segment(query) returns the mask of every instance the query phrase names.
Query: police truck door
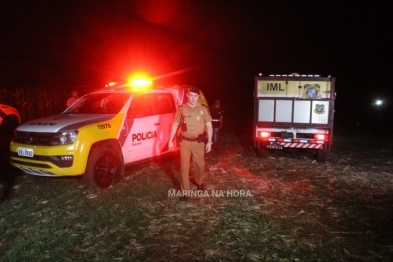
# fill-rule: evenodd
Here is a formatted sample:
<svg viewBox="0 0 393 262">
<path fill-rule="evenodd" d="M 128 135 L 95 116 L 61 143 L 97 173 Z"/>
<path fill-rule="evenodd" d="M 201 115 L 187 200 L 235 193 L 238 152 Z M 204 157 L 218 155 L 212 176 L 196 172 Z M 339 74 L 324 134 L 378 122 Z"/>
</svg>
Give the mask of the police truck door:
<svg viewBox="0 0 393 262">
<path fill-rule="evenodd" d="M 153 107 L 154 114 L 156 114 L 157 118 L 155 125 L 157 126 L 157 140 L 156 138 L 157 143 L 154 145 L 153 152 L 154 155 L 160 155 L 161 153 L 169 151 L 168 148 L 169 135 L 170 133 L 172 122 L 176 109 L 175 102 L 172 94 L 168 93 L 153 93 L 155 94 L 150 94 Z"/>
<path fill-rule="evenodd" d="M 133 96 L 125 121 L 126 121 L 125 125 L 127 129 L 128 133 L 123 149 L 124 158 L 126 163 L 144 159 L 152 156 L 153 148 L 156 142 L 157 134 L 156 116 L 153 113 L 150 97 L 146 94 L 135 93 Z"/>
</svg>

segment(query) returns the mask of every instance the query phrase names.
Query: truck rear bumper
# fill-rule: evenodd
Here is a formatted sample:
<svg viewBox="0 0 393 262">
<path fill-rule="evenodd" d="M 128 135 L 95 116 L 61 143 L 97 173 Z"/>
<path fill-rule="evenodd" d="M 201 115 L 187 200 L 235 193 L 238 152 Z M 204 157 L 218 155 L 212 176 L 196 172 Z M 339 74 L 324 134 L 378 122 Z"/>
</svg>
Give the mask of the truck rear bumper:
<svg viewBox="0 0 393 262">
<path fill-rule="evenodd" d="M 298 139 L 291 139 L 271 138 L 267 139 L 269 140 L 260 139 L 256 139 L 256 144 L 255 142 L 257 148 L 276 149 L 290 148 L 299 149 L 323 149 L 325 146 L 325 141 L 307 140 L 298 141 Z"/>
<path fill-rule="evenodd" d="M 269 141 L 266 145 L 268 148 L 268 145 L 279 145 L 283 147 L 284 148 L 303 148 L 318 149 L 322 149 L 324 145 L 324 142 L 315 142 L 317 143 L 309 142 L 293 142 L 291 141 L 285 142 Z"/>
</svg>

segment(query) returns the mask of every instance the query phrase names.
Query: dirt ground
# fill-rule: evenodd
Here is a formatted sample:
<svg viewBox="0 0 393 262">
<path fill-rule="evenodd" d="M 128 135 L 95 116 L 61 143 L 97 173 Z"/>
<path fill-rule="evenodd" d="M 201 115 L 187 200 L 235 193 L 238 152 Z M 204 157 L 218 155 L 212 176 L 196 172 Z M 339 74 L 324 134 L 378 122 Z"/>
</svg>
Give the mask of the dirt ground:
<svg viewBox="0 0 393 262">
<path fill-rule="evenodd" d="M 9 165 L 9 144 L 12 138 L 11 134 L 6 134 L 0 131 L 0 183 L 1 187 L 0 192 L 0 201 L 5 200 L 8 196 L 16 180 L 16 175 L 18 171 Z"/>
<path fill-rule="evenodd" d="M 256 261 L 266 258 L 266 253 L 271 252 L 273 261 L 275 254 L 293 252 L 293 257 L 310 256 L 317 253 L 316 259 L 324 255 L 337 261 L 389 261 L 393 256 L 393 169 L 393 152 L 390 144 L 383 141 L 373 143 L 367 140 L 349 141 L 338 135 L 325 163 L 316 163 L 314 151 L 295 150 L 270 152 L 268 158 L 262 159 L 257 157 L 251 145 L 251 136 L 244 134 L 240 136 L 230 132 L 223 132 L 220 136 L 220 149 L 206 155 L 206 189 L 211 195 L 214 190 L 226 192 L 233 190 L 251 192 L 240 200 L 236 197 L 198 197 L 182 204 L 175 198 L 162 201 L 144 203 L 151 209 L 167 206 L 161 217 L 153 220 L 148 228 L 145 239 L 137 244 L 156 255 L 162 254 L 162 243 L 167 243 L 171 239 L 180 239 L 184 246 L 172 246 L 167 249 L 174 253 L 180 250 L 184 259 L 195 258 L 195 250 L 185 248 L 194 246 L 204 235 L 209 235 L 212 245 L 211 249 L 201 251 L 201 259 L 208 258 L 233 259 L 233 254 L 242 254 L 246 250 L 256 250 L 247 254 L 247 260 Z M 8 165 L 8 142 L 2 138 L 1 167 L 2 198 L 6 199 L 15 182 L 15 170 Z M 164 175 L 163 180 L 177 188 L 176 179 Z M 138 176 L 131 176 L 120 182 L 119 190 Z M 186 231 L 172 230 L 174 223 L 181 223 Z M 138 172 L 148 172 L 154 165 L 141 167 Z M 184 239 L 185 234 L 196 231 L 192 238 Z M 265 249 L 257 251 L 261 245 Z M 217 232 L 212 238 L 211 232 Z M 189 216 L 181 216 L 185 212 Z"/>
</svg>

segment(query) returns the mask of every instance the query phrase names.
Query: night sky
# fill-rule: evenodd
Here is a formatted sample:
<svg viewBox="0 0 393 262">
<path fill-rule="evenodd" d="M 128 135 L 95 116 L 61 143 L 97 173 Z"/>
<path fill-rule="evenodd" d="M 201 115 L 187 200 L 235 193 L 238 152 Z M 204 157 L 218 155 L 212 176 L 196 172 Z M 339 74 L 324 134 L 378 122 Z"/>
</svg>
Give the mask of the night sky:
<svg viewBox="0 0 393 262">
<path fill-rule="evenodd" d="M 366 112 L 374 98 L 381 98 L 390 109 L 393 102 L 390 65 L 392 60 L 392 8 L 388 1 L 336 1 L 273 1 L 197 0 L 183 1 L 179 0 L 101 1 L 86 0 L 80 1 L 58 1 L 46 0 L 28 1 L 0 0 L 0 78 L 2 86 L 21 86 L 52 85 L 70 87 L 94 86 L 125 79 L 131 72 L 138 70 L 148 71 L 156 80 L 156 84 L 187 84 L 199 86 L 210 99 L 221 97 L 228 112 L 243 108 L 249 109 L 252 104 L 253 77 L 260 72 L 264 74 L 287 74 L 291 73 L 331 75 L 336 77 L 336 117 L 346 121 L 356 122 L 360 112 Z"/>
</svg>

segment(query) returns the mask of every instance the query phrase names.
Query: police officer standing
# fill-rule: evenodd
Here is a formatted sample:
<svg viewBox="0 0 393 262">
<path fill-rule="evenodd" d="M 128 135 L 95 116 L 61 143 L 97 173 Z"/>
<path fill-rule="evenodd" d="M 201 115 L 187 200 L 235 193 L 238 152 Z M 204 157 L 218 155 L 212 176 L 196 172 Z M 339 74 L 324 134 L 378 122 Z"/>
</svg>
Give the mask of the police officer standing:
<svg viewBox="0 0 393 262">
<path fill-rule="evenodd" d="M 213 150 L 218 150 L 218 133 L 221 128 L 222 128 L 223 122 L 223 117 L 224 111 L 221 106 L 220 100 L 216 99 L 214 102 L 214 106 L 210 111 L 212 119 L 213 133 L 213 141 L 212 139 L 213 145 Z"/>
<path fill-rule="evenodd" d="M 197 190 L 204 190 L 203 179 L 204 179 L 205 163 L 205 151 L 207 153 L 211 151 L 212 141 L 212 126 L 211 121 L 212 119 L 208 110 L 205 106 L 197 104 L 200 96 L 200 90 L 195 87 L 191 87 L 188 94 L 188 103 L 178 108 L 174 118 L 168 144 L 168 148 L 172 150 L 174 149 L 173 140 L 177 132 L 179 124 L 181 125 L 181 134 L 179 138 L 180 144 L 181 170 L 181 182 L 182 196 L 179 200 L 186 201 L 191 189 L 189 180 L 190 162 L 191 157 L 193 161 L 194 175 L 195 181 L 197 184 Z M 205 124 L 207 128 L 208 141 L 205 146 L 205 137 L 203 135 Z"/>
</svg>

